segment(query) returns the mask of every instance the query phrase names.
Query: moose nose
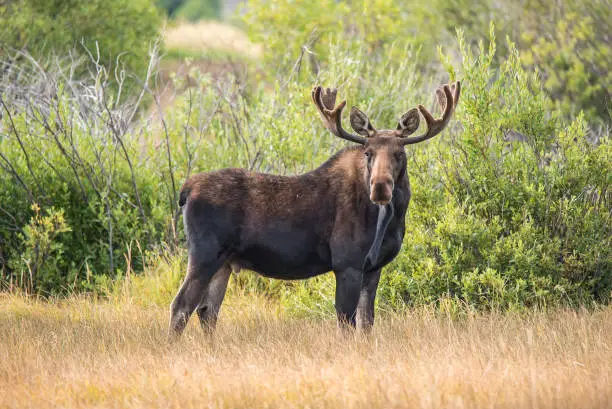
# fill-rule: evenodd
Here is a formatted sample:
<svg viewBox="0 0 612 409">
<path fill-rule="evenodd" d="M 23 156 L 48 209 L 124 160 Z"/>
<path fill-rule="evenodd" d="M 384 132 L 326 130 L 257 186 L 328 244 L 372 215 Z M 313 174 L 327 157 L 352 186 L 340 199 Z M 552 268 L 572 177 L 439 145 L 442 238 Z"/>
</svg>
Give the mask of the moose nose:
<svg viewBox="0 0 612 409">
<path fill-rule="evenodd" d="M 380 205 L 386 205 L 391 201 L 394 184 L 392 178 L 386 178 L 382 180 L 371 181 L 371 189 L 370 198 L 373 203 Z"/>
</svg>

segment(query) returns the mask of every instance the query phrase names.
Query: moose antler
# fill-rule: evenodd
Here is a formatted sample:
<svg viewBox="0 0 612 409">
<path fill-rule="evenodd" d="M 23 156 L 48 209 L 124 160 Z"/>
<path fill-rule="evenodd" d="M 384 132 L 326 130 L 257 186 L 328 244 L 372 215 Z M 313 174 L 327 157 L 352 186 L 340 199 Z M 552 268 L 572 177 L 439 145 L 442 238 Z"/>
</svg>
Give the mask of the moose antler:
<svg viewBox="0 0 612 409">
<path fill-rule="evenodd" d="M 328 88 L 324 89 L 320 86 L 315 86 L 312 91 L 312 98 L 323 121 L 325 127 L 329 130 L 336 136 L 349 141 L 361 144 L 365 144 L 367 139 L 364 137 L 350 133 L 343 129 L 341 122 L 341 113 L 346 104 L 346 101 L 342 101 L 341 103 L 334 107 L 336 99 L 337 90 Z"/>
<path fill-rule="evenodd" d="M 418 143 L 431 138 L 441 132 L 447 125 L 457 105 L 460 95 L 461 86 L 459 80 L 450 87 L 447 83 L 442 87 L 437 89 L 436 93 L 438 101 L 443 111 L 442 118 L 436 120 L 433 116 L 423 105 L 419 105 L 418 109 L 425 119 L 427 126 L 427 131 L 422 135 L 414 137 L 402 138 L 402 144 L 405 145 Z"/>
</svg>

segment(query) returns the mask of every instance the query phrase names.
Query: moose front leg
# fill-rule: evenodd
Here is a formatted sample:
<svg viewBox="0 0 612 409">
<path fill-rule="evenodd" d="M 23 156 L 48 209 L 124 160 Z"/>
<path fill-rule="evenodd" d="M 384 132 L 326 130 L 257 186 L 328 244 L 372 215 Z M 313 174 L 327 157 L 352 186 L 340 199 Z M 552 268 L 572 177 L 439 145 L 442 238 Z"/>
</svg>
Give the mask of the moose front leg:
<svg viewBox="0 0 612 409">
<path fill-rule="evenodd" d="M 356 327 L 356 312 L 359 301 L 362 279 L 362 271 L 352 268 L 348 268 L 341 271 L 335 271 L 336 283 L 335 305 L 339 327 L 344 330 Z"/>
<path fill-rule="evenodd" d="M 381 269 L 366 273 L 363 276 L 357 310 L 357 327 L 365 332 L 370 332 L 374 323 L 374 313 L 375 299 L 381 273 Z"/>
</svg>

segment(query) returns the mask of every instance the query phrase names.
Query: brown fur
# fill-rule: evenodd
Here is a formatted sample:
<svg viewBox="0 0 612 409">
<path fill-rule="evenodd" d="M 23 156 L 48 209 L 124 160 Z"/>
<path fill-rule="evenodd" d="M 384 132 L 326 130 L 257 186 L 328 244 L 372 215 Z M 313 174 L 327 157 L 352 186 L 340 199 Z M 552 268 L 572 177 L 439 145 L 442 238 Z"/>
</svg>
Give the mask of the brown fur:
<svg viewBox="0 0 612 409">
<path fill-rule="evenodd" d="M 352 147 L 341 152 L 321 167 L 305 175 L 295 176 L 285 176 L 266 174 L 239 169 L 225 169 L 213 172 L 196 174 L 185 182 L 180 192 L 187 192 L 187 201 L 204 202 L 217 206 L 227 206 L 234 209 L 241 209 L 250 216 L 246 219 L 253 223 L 264 220 L 270 217 L 291 218 L 299 211 L 306 211 L 317 208 L 324 200 L 321 196 L 331 189 L 342 192 L 350 197 L 355 186 L 361 185 L 366 162 L 361 147 Z M 322 176 L 322 180 L 314 179 Z"/>
</svg>

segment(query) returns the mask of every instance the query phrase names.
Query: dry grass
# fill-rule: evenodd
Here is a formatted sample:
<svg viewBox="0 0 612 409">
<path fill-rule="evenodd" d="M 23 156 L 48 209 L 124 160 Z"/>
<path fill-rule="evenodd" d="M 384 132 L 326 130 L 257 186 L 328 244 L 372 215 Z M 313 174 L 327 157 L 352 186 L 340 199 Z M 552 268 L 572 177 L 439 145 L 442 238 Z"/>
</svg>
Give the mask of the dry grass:
<svg viewBox="0 0 612 409">
<path fill-rule="evenodd" d="M 240 56 L 255 58 L 260 56 L 262 52 L 262 46 L 251 43 L 245 33 L 236 27 L 216 21 L 200 21 L 195 23 L 182 22 L 175 26 L 170 27 L 165 30 L 164 39 L 165 45 L 170 49 L 178 49 L 194 51 L 215 50 L 222 52 L 227 52 L 242 55 Z"/>
<path fill-rule="evenodd" d="M 216 337 L 207 340 L 192 321 L 183 339 L 174 345 L 166 343 L 166 309 L 113 304 L 77 298 L 59 303 L 42 303 L 15 296 L 1 296 L 0 301 L 0 407 L 155 407 L 172 408 L 232 407 L 393 408 L 609 408 L 612 401 L 612 310 L 535 312 L 524 315 L 505 313 L 476 314 L 455 321 L 427 308 L 380 318 L 371 337 L 339 335 L 333 320 L 313 321 L 292 319 L 260 299 L 234 296 L 225 307 Z"/>
</svg>

